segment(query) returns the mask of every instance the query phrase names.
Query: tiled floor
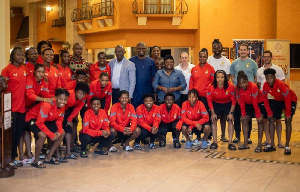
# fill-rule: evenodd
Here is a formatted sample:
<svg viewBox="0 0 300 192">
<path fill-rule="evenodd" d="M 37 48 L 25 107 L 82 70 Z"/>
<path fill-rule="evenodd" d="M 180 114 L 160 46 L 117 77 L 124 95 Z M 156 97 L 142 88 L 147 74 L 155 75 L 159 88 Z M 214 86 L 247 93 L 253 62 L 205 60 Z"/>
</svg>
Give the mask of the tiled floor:
<svg viewBox="0 0 300 192">
<path fill-rule="evenodd" d="M 68 164 L 54 165 L 47 165 L 47 169 L 38 169 L 30 166 L 26 166 L 19 168 L 15 171 L 15 177 L 0 179 L 0 191 L 18 191 L 27 192 L 53 191 L 57 192 L 64 191 L 161 191 L 207 191 L 211 192 L 215 191 L 226 192 L 248 191 L 252 192 L 267 191 L 273 192 L 280 191 L 290 192 L 300 190 L 300 165 L 293 165 L 231 160 L 204 158 L 209 154 L 202 152 L 190 152 L 184 148 L 178 149 L 173 149 L 169 140 L 168 145 L 164 148 L 159 148 L 155 150 L 149 150 L 149 146 L 145 146 L 143 151 L 135 151 L 131 153 L 125 152 L 118 146 L 119 152 L 105 156 L 94 155 L 91 151 L 88 159 L 70 160 Z M 300 119 L 300 115 L 295 115 L 293 123 L 295 133 L 300 131 L 298 126 Z M 293 158 L 300 158 L 299 154 L 292 153 Z M 265 157 L 267 154 L 262 153 Z M 255 141 L 252 145 L 256 145 Z"/>
</svg>

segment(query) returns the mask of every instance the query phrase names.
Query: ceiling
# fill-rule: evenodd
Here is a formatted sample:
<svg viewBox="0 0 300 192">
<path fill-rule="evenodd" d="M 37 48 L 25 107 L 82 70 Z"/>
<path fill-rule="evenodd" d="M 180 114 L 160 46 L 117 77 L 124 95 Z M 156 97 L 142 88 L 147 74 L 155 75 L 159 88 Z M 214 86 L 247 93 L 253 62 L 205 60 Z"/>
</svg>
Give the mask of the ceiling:
<svg viewBox="0 0 300 192">
<path fill-rule="evenodd" d="M 25 7 L 28 3 L 33 2 L 37 2 L 42 0 L 10 0 L 10 7 Z"/>
</svg>

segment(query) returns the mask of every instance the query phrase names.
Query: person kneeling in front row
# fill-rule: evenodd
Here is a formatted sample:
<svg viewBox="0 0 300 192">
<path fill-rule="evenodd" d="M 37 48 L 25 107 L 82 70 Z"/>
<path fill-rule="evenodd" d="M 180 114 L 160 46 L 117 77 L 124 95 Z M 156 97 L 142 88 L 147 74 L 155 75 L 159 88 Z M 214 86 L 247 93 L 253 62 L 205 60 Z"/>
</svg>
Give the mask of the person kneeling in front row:
<svg viewBox="0 0 300 192">
<path fill-rule="evenodd" d="M 81 144 L 81 149 L 80 156 L 84 158 L 88 157 L 86 148 L 88 144 L 93 143 L 99 143 L 97 147 L 99 149 L 94 151 L 95 154 L 106 155 L 108 155 L 107 151 L 106 151 L 102 148 L 105 147 L 111 146 L 110 145 L 113 140 L 115 136 L 113 136 L 115 135 L 110 133 L 109 124 L 108 118 L 106 113 L 103 109 L 99 109 L 101 108 L 101 102 L 100 98 L 94 96 L 91 100 L 91 109 L 87 110 L 84 116 L 83 123 L 82 122 L 83 128 L 81 132 L 80 131 L 79 137 Z"/>
</svg>

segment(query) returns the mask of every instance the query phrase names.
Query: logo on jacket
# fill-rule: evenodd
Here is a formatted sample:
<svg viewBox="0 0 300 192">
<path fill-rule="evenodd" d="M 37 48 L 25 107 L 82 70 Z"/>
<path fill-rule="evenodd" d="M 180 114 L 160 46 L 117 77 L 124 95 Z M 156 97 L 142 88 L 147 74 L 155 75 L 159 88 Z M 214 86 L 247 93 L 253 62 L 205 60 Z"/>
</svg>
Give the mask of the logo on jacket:
<svg viewBox="0 0 300 192">
<path fill-rule="evenodd" d="M 206 69 L 205 74 L 208 74 L 208 70 L 207 71 Z"/>
</svg>

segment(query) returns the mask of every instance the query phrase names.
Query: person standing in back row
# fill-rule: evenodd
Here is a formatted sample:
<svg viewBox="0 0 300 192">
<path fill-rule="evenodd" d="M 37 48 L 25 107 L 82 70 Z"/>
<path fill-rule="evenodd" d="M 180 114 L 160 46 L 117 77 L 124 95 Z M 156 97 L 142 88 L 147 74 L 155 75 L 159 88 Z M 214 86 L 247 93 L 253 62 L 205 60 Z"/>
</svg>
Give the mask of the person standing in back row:
<svg viewBox="0 0 300 192">
<path fill-rule="evenodd" d="M 131 58 L 129 60 L 135 64 L 136 72 L 136 79 L 139 81 L 136 81 L 135 90 L 133 95 L 132 104 L 136 109 L 139 105 L 143 104 L 143 98 L 142 100 L 143 95 L 147 93 L 152 93 L 153 95 L 152 81 L 155 75 L 156 71 L 156 66 L 154 60 L 146 56 L 147 47 L 145 43 L 141 42 L 140 41 L 137 45 L 137 49 L 138 55 Z"/>
<path fill-rule="evenodd" d="M 247 76 L 249 82 L 256 82 L 256 75 L 258 68 L 258 66 L 256 62 L 248 57 L 249 52 L 248 45 L 249 44 L 244 43 L 240 45 L 239 44 L 239 48 L 238 52 L 240 56 L 238 59 L 234 60 L 230 67 L 230 71 L 231 79 L 235 86 L 237 85 L 237 76 L 239 71 L 244 71 Z M 233 141 L 233 143 L 237 143 L 240 141 L 241 123 L 240 121 L 241 115 L 240 105 L 237 103 L 235 108 L 234 119 L 234 126 L 236 137 Z M 252 121 L 249 121 L 249 125 L 248 142 L 250 144 L 252 144 L 252 140 L 250 138 L 252 127 Z"/>
</svg>

